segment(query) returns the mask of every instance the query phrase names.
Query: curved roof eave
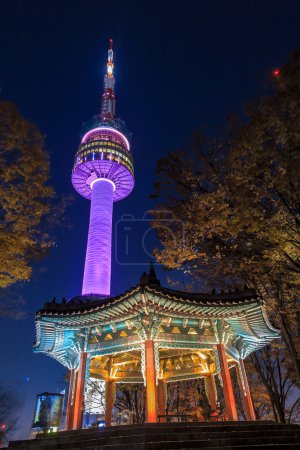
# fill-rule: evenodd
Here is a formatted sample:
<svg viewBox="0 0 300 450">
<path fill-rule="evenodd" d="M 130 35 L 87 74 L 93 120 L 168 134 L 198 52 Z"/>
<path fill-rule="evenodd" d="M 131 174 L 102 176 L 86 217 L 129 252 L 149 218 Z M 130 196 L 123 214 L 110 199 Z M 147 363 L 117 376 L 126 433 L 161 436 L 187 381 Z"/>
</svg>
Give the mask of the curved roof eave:
<svg viewBox="0 0 300 450">
<path fill-rule="evenodd" d="M 213 307 L 224 306 L 233 306 L 252 303 L 256 304 L 260 302 L 254 290 L 243 291 L 215 294 L 193 293 L 178 291 L 166 288 L 145 286 L 137 285 L 119 296 L 106 299 L 100 299 L 96 296 L 80 296 L 76 297 L 66 304 L 46 303 L 43 309 L 37 312 L 36 317 L 48 315 L 73 315 L 88 314 L 102 310 L 106 310 L 119 304 L 129 299 L 138 293 L 147 293 L 157 295 L 172 301 L 173 300 L 201 306 L 209 306 Z"/>
</svg>

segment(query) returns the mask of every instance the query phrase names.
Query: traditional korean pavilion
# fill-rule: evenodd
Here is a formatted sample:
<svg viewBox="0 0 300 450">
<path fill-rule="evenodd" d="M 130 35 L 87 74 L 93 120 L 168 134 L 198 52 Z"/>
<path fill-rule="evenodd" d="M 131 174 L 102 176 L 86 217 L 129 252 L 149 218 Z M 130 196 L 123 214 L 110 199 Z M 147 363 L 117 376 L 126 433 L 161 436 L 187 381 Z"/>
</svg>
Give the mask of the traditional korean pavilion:
<svg viewBox="0 0 300 450">
<path fill-rule="evenodd" d="M 203 377 L 210 405 L 214 410 L 217 401 L 216 376 L 223 386 L 226 415 L 229 420 L 237 420 L 237 413 L 229 368 L 236 367 L 243 396 L 244 410 L 248 420 L 254 420 L 255 416 L 243 361 L 252 352 L 267 344 L 279 335 L 267 319 L 264 305 L 253 290 L 206 294 L 182 292 L 161 287 L 152 265 L 148 274 L 144 273 L 139 284 L 118 297 L 111 297 L 111 249 L 113 204 L 129 195 L 134 186 L 134 171 L 128 131 L 123 121 L 115 116 L 114 70 L 112 40 L 110 40 L 101 109 L 101 113 L 93 117 L 84 127 L 79 147 L 76 153 L 72 175 L 72 182 L 76 191 L 91 202 L 91 209 L 83 283 L 81 295 L 59 304 L 54 302 L 48 303 L 36 315 L 36 343 L 33 351 L 47 354 L 70 370 L 70 382 L 67 408 L 66 429 L 80 429 L 82 424 L 87 384 L 90 377 L 105 381 L 105 424 L 110 427 L 117 383 L 144 383 L 146 391 L 146 412 L 147 422 L 154 422 L 165 413 L 166 395 L 166 383 Z"/>
<path fill-rule="evenodd" d="M 117 382 L 135 383 L 144 382 L 146 391 L 147 422 L 156 422 L 158 414 L 165 414 L 166 392 L 166 383 L 203 377 L 210 405 L 215 408 L 217 399 L 215 377 L 219 377 L 222 384 L 227 418 L 231 420 L 237 420 L 237 413 L 229 368 L 235 366 L 243 395 L 244 410 L 248 420 L 254 420 L 255 416 L 243 361 L 246 356 L 278 337 L 278 333 L 268 321 L 262 301 L 256 297 L 255 291 L 248 289 L 227 293 L 212 294 L 189 293 L 161 287 L 152 266 L 148 275 L 144 272 L 138 285 L 119 296 L 104 300 L 95 296 L 88 298 L 76 297 L 67 303 L 46 303 L 36 316 L 37 341 L 33 351 L 47 353 L 71 371 L 66 429 L 79 429 L 82 425 L 85 387 L 89 377 L 105 380 L 106 388 L 106 406 L 105 419 L 107 427 L 111 424 L 112 412 Z"/>
</svg>

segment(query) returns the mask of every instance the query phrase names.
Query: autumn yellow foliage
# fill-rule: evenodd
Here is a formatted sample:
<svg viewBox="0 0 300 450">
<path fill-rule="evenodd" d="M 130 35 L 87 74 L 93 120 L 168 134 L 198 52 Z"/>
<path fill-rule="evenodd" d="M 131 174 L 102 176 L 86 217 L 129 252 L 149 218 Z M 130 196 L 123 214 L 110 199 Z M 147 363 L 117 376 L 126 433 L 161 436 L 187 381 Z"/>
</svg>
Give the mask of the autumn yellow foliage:
<svg viewBox="0 0 300 450">
<path fill-rule="evenodd" d="M 54 196 L 54 189 L 48 184 L 49 176 L 49 162 L 48 155 L 44 148 L 44 138 L 37 128 L 19 114 L 13 104 L 1 101 L 0 106 L 0 197 L 1 207 L 0 212 L 1 216 L 0 229 L 0 287 L 4 288 L 19 281 L 28 280 L 31 275 L 33 262 L 47 253 L 52 241 L 45 227 L 45 223 L 52 211 L 51 200 Z"/>
</svg>

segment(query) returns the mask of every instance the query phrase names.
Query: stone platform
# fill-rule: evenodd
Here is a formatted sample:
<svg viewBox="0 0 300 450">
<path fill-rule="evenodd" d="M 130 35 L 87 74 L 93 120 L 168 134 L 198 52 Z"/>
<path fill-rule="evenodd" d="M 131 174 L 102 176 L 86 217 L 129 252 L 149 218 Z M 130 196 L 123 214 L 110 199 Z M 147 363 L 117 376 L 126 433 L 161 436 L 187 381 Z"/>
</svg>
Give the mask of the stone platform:
<svg viewBox="0 0 300 450">
<path fill-rule="evenodd" d="M 271 421 L 239 422 L 226 422 L 178 423 L 160 423 L 117 426 L 104 429 L 96 429 L 64 431 L 26 441 L 11 441 L 8 447 L 20 450 L 53 450 L 62 449 L 79 450 L 153 450 L 174 449 L 231 450 L 247 450 L 271 449 L 300 450 L 300 425 L 282 425 Z"/>
</svg>

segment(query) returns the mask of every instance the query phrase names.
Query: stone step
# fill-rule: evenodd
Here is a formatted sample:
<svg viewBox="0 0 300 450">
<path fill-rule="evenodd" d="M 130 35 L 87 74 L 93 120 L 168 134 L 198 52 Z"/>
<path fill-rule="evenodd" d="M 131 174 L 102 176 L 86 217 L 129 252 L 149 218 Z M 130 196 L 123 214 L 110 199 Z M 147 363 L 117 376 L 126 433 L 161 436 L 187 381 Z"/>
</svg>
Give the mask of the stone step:
<svg viewBox="0 0 300 450">
<path fill-rule="evenodd" d="M 227 427 L 239 428 L 243 427 L 256 427 L 254 428 L 263 427 L 277 427 L 282 425 L 277 423 L 273 421 L 241 421 L 237 422 L 231 421 L 224 422 L 179 422 L 140 424 L 114 426 L 106 429 L 97 430 L 102 432 L 106 431 L 109 432 L 125 430 L 128 432 L 131 430 L 136 430 L 142 428 L 152 430 L 156 432 L 157 428 L 169 427 L 173 427 L 177 428 L 182 427 L 199 427 L 204 428 L 209 427 L 209 428 L 218 426 L 222 428 Z M 72 433 L 73 435 L 78 434 L 86 434 L 90 433 L 93 429 L 84 429 L 82 430 L 59 431 L 59 435 L 62 436 Z M 36 437 L 38 438 L 42 438 L 45 436 L 41 434 Z M 296 426 L 291 424 L 286 425 L 287 426 Z"/>
<path fill-rule="evenodd" d="M 279 445 L 293 444 L 298 443 L 298 448 L 300 448 L 300 432 L 294 436 L 284 435 L 273 435 L 273 433 L 269 436 L 254 436 L 250 433 L 244 437 L 232 436 L 229 434 L 220 438 L 209 437 L 205 438 L 200 435 L 196 436 L 187 434 L 183 436 L 179 434 L 174 434 L 167 436 L 163 440 L 160 435 L 155 437 L 150 435 L 143 435 L 133 436 L 129 442 L 125 443 L 119 438 L 101 440 L 95 439 L 65 443 L 61 443 L 49 445 L 41 440 L 38 446 L 23 446 L 18 448 L 30 449 L 33 448 L 37 450 L 72 449 L 77 449 L 85 450 L 89 449 L 98 450 L 137 450 L 182 449 L 184 448 L 189 449 L 194 448 L 203 449 L 209 447 L 216 449 L 230 448 L 239 446 L 244 449 L 259 445 L 265 447 L 271 444 L 275 449 Z M 106 443 L 101 441 L 111 441 Z"/>
<path fill-rule="evenodd" d="M 262 445 L 240 446 L 230 446 L 222 447 L 222 450 L 233 450 L 231 449 L 238 450 L 274 450 L 272 449 L 279 450 L 299 450 L 299 443 L 295 443 L 291 444 L 286 444 L 280 445 L 282 444 L 276 445 L 272 444 L 268 445 Z M 197 446 L 192 448 L 183 448 L 179 449 L 180 450 L 199 450 Z M 216 450 L 216 447 L 205 447 L 200 450 Z M 85 448 L 81 450 L 94 450 L 91 448 Z M 178 450 L 178 449 L 169 449 L 172 450 Z M 73 449 L 76 450 L 78 449 Z"/>
<path fill-rule="evenodd" d="M 300 439 L 295 442 L 286 442 L 284 439 L 280 441 L 266 443 L 263 439 L 259 439 L 255 442 L 250 442 L 246 440 L 242 443 L 237 443 L 233 442 L 229 443 L 221 442 L 219 444 L 205 441 L 192 441 L 188 442 L 180 441 L 168 441 L 163 443 L 159 442 L 151 442 L 139 444 L 110 445 L 98 446 L 88 446 L 81 447 L 81 450 L 184 450 L 227 450 L 261 450 L 265 449 L 284 450 L 284 449 L 291 450 L 299 450 L 300 446 Z M 78 447 L 74 447 L 70 450 L 78 450 Z"/>
<path fill-rule="evenodd" d="M 259 450 L 286 450 L 284 449 L 291 450 L 299 450 L 299 443 L 293 444 L 282 444 L 276 445 L 272 444 L 268 445 L 263 444 L 251 445 L 237 445 L 232 446 L 232 445 L 224 447 L 202 447 L 201 450 Z M 199 450 L 199 447 L 183 447 L 179 449 L 172 448 L 167 450 Z M 82 447 L 82 450 L 97 450 L 97 447 Z M 149 450 L 148 448 L 144 447 L 139 447 L 138 450 Z M 133 448 L 135 447 L 130 447 L 130 450 L 137 450 Z M 164 447 L 160 447 L 159 450 L 164 450 Z M 78 450 L 76 447 L 70 450 Z M 122 450 L 122 446 L 121 449 Z"/>
<path fill-rule="evenodd" d="M 274 446 L 274 444 L 253 445 L 249 446 L 239 446 L 241 445 L 235 446 L 228 446 L 222 447 L 222 450 L 233 450 L 231 449 L 238 450 L 274 450 L 272 449 L 279 450 L 299 450 L 299 443 L 294 443 L 290 444 L 279 444 Z M 199 448 L 197 447 L 188 448 L 184 447 L 185 448 L 177 449 L 168 449 L 171 450 L 199 450 Z M 216 450 L 216 447 L 205 447 L 200 450 Z M 91 446 L 90 448 L 84 448 L 81 450 L 92 450 Z M 74 450 L 78 450 L 76 449 L 71 449 Z"/>
<path fill-rule="evenodd" d="M 276 427 L 259 430 L 255 429 L 251 430 L 240 429 L 240 428 L 233 430 L 221 429 L 218 427 L 208 429 L 206 428 L 202 429 L 198 427 L 192 427 L 179 430 L 174 427 L 168 428 L 160 428 L 156 429 L 154 434 L 153 429 L 141 428 L 138 430 L 131 429 L 129 433 L 126 430 L 110 432 L 107 430 L 93 430 L 89 433 L 78 434 L 74 435 L 71 434 L 62 436 L 59 435 L 46 437 L 43 439 L 36 439 L 29 442 L 32 448 L 42 445 L 57 445 L 64 444 L 68 449 L 73 442 L 81 442 L 91 440 L 96 440 L 101 445 L 106 444 L 108 440 L 121 443 L 124 441 L 132 440 L 139 442 L 142 440 L 149 441 L 149 439 L 160 440 L 164 440 L 168 437 L 173 436 L 174 438 L 179 437 L 186 439 L 194 438 L 211 439 L 219 439 L 223 437 L 230 437 L 233 432 L 235 437 L 247 437 L 250 433 L 252 437 L 258 437 L 262 435 L 262 431 L 274 436 L 297 436 L 300 432 L 300 427 L 296 426 L 283 428 L 281 424 Z M 12 441 L 9 447 L 18 447 L 22 442 Z"/>
<path fill-rule="evenodd" d="M 155 424 L 155 426 L 142 425 L 138 427 L 134 426 L 111 427 L 108 429 L 97 429 L 81 430 L 72 430 L 72 431 L 49 434 L 45 436 L 41 435 L 34 441 L 36 442 L 41 439 L 46 440 L 50 443 L 52 439 L 58 441 L 69 441 L 73 439 L 88 439 L 96 437 L 100 438 L 117 436 L 122 437 L 123 436 L 127 438 L 128 436 L 142 434 L 172 433 L 173 431 L 187 433 L 185 432 L 193 433 L 197 432 L 202 433 L 212 433 L 212 427 L 214 432 L 235 432 L 233 433 L 253 431 L 268 432 L 272 432 L 278 430 L 282 431 L 284 426 L 284 430 L 298 430 L 300 426 L 291 424 L 287 425 L 283 425 L 275 423 L 269 424 L 261 424 L 257 427 L 255 424 L 249 425 L 237 426 L 220 423 L 216 423 L 211 426 L 201 425 L 192 423 L 188 424 L 183 424 L 172 423 L 168 424 Z M 11 444 L 13 447 L 13 442 Z"/>
<path fill-rule="evenodd" d="M 94 429 L 62 432 L 40 437 L 30 441 L 12 441 L 8 447 L 20 450 L 46 450 L 71 449 L 116 450 L 120 449 L 127 450 L 186 449 L 199 448 L 203 449 L 210 448 L 218 449 L 235 448 L 239 447 L 245 449 L 259 446 L 278 449 L 280 445 L 295 445 L 298 450 L 300 449 L 300 427 L 296 425 L 283 425 L 272 422 L 220 422 L 216 423 L 179 423 L 145 424 L 111 427 L 107 429 Z"/>
<path fill-rule="evenodd" d="M 140 434 L 128 436 L 109 436 L 105 437 L 91 436 L 88 438 L 79 439 L 79 435 L 76 440 L 56 442 L 57 448 L 63 448 L 68 449 L 74 447 L 80 448 L 80 446 L 90 442 L 98 446 L 104 446 L 110 444 L 115 446 L 127 443 L 133 443 L 162 442 L 171 440 L 174 441 L 194 441 L 198 440 L 205 441 L 227 439 L 233 439 L 231 432 L 214 432 L 216 431 L 201 433 L 203 432 L 192 432 L 176 433 L 174 432 L 166 434 L 158 433 L 154 435 L 152 434 Z M 268 437 L 276 438 L 277 437 L 281 437 L 292 438 L 300 436 L 300 430 L 277 430 L 271 432 Z M 243 431 L 237 431 L 233 433 L 235 440 L 239 438 L 243 439 L 254 438 L 260 438 L 263 434 L 258 431 L 253 431 L 249 432 Z M 43 441 L 43 445 L 54 444 L 50 441 Z"/>
</svg>

